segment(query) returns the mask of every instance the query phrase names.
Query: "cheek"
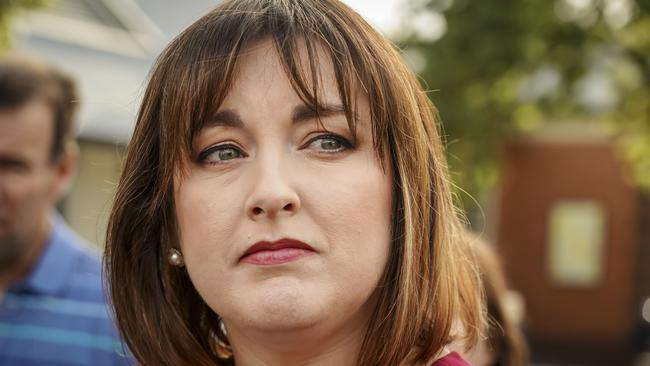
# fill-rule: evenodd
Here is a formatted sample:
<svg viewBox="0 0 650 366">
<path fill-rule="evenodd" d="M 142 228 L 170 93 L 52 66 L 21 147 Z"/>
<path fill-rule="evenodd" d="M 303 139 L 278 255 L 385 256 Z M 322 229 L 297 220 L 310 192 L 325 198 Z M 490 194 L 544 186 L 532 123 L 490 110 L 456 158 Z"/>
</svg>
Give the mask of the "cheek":
<svg viewBox="0 0 650 366">
<path fill-rule="evenodd" d="M 188 274 L 195 288 L 203 299 L 216 311 L 220 302 L 220 294 L 233 294 L 232 281 L 232 269 L 233 245 L 237 226 L 241 219 L 241 199 L 236 187 L 232 186 L 227 189 L 221 182 L 217 182 L 210 178 L 187 179 L 175 192 L 176 212 L 178 223 L 180 245 Z"/>
<path fill-rule="evenodd" d="M 322 210 L 311 210 L 319 216 L 315 219 L 321 224 L 335 255 L 341 256 L 341 260 L 351 264 L 350 269 L 355 272 L 373 273 L 382 272 L 386 262 L 391 238 L 392 194 L 392 178 L 390 174 L 386 174 L 378 167 L 371 164 L 369 168 L 359 169 L 346 175 L 338 183 L 328 185 L 320 183 L 323 194 L 315 196 L 320 198 L 313 205 L 326 208 Z"/>
<path fill-rule="evenodd" d="M 326 235 L 332 248 L 330 266 L 327 271 L 332 277 L 337 307 L 353 312 L 373 297 L 387 264 L 391 239 L 392 187 L 392 179 L 381 171 L 374 169 L 363 174 L 349 175 L 346 182 L 331 197 L 328 204 L 330 213 L 327 218 L 322 218 L 323 222 L 327 222 Z M 370 312 L 369 308 L 362 307 L 365 311 Z"/>
<path fill-rule="evenodd" d="M 176 215 L 179 227 L 179 237 L 181 249 L 188 268 L 191 272 L 203 272 L 204 268 L 212 267 L 212 271 L 222 266 L 212 266 L 217 263 L 226 263 L 228 244 L 232 241 L 237 221 L 239 216 L 233 214 L 240 211 L 239 204 L 236 199 L 237 195 L 233 192 L 215 189 L 215 183 L 209 180 L 185 181 L 175 192 Z"/>
<path fill-rule="evenodd" d="M 43 174 L 31 174 L 25 176 L 17 177 L 7 180 L 5 188 L 6 195 L 10 204 L 16 212 L 22 212 L 26 215 L 37 215 L 37 211 L 49 211 L 49 206 L 55 203 L 52 198 L 54 187 L 54 182 L 50 176 Z"/>
</svg>

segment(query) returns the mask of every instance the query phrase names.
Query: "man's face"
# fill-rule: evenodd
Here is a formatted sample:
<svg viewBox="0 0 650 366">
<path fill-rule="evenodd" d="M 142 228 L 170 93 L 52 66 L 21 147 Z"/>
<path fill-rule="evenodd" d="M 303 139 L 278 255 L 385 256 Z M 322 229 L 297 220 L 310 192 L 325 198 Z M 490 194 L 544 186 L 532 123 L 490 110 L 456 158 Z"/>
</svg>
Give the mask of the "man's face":
<svg viewBox="0 0 650 366">
<path fill-rule="evenodd" d="M 54 117 L 52 109 L 46 103 L 39 100 L 33 100 L 18 107 L 10 108 L 0 108 L 0 275 L 4 268 L 8 270 L 32 250 L 40 245 L 47 236 L 49 231 L 48 215 L 58 198 L 60 179 L 59 163 L 53 162 L 50 155 L 53 143 L 54 125 Z"/>
</svg>

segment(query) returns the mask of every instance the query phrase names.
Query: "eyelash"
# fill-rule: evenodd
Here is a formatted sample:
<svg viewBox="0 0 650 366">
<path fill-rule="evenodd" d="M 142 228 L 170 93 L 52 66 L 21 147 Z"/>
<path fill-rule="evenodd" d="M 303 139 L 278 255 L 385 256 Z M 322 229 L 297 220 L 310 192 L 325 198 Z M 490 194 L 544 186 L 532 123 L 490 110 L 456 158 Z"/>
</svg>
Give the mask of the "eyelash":
<svg viewBox="0 0 650 366">
<path fill-rule="evenodd" d="M 227 143 L 225 144 L 212 146 L 201 152 L 196 159 L 197 163 L 214 165 L 225 164 L 230 160 L 233 160 L 237 158 L 211 162 L 206 161 L 210 155 L 221 150 L 232 149 L 236 151 L 240 154 L 240 157 L 247 157 L 247 155 L 243 152 L 241 148 L 233 144 Z M 319 153 L 326 154 L 334 154 L 355 148 L 354 145 L 347 139 L 339 135 L 328 133 L 330 134 L 322 134 L 314 137 L 300 147 L 301 149 L 306 148 L 318 140 L 331 139 L 336 141 L 342 146 L 338 149 L 329 151 L 325 150 Z"/>
</svg>

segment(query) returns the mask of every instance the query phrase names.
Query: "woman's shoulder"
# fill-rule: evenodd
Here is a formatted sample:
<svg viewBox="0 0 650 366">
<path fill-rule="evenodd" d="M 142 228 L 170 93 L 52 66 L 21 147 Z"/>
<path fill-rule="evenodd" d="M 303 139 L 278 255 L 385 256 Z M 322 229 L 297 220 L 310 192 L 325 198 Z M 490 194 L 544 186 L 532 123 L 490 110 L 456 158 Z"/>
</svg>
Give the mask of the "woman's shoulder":
<svg viewBox="0 0 650 366">
<path fill-rule="evenodd" d="M 456 352 L 451 352 L 445 356 L 435 361 L 431 366 L 471 366 L 467 362 L 462 359 Z"/>
</svg>

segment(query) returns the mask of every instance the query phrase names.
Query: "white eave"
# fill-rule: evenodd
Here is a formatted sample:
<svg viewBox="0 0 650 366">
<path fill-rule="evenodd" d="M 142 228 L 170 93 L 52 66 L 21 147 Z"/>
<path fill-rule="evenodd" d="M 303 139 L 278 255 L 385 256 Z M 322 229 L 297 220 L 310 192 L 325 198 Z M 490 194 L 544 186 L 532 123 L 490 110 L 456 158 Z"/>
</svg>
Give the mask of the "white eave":
<svg viewBox="0 0 650 366">
<path fill-rule="evenodd" d="M 155 23 L 145 14 L 134 0 L 58 0 L 61 7 L 28 13 L 16 20 L 16 37 L 14 44 L 17 52 L 37 55 L 74 76 L 78 83 L 81 95 L 78 134 L 82 138 L 118 143 L 126 143 L 131 134 L 144 83 L 152 62 L 167 40 Z M 100 7 L 104 18 L 96 17 L 87 9 Z M 79 7 L 86 11 L 73 12 Z"/>
<path fill-rule="evenodd" d="M 17 31 L 26 35 L 34 36 L 77 45 L 131 57 L 150 58 L 158 52 L 164 43 L 164 38 L 159 28 L 153 23 L 133 0 L 91 0 L 99 3 L 119 21 L 120 27 L 105 25 L 89 16 L 85 18 L 68 16 L 64 14 L 45 10 L 28 13 L 16 22 Z"/>
</svg>

